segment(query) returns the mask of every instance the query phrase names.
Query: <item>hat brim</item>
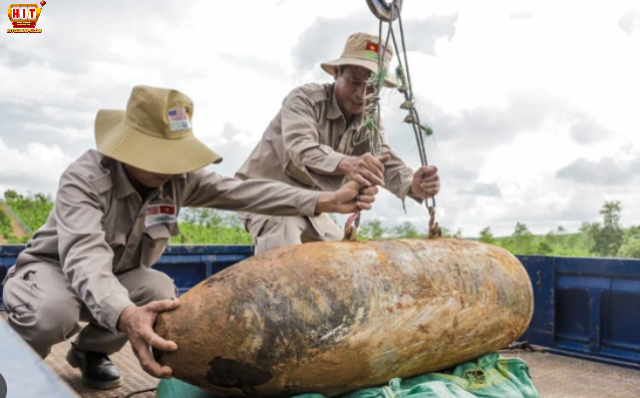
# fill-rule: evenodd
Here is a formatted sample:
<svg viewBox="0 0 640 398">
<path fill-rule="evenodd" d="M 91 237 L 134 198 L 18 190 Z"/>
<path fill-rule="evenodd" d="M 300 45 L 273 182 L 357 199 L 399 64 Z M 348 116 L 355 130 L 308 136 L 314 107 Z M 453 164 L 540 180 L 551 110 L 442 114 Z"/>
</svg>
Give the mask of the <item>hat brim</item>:
<svg viewBox="0 0 640 398">
<path fill-rule="evenodd" d="M 333 68 L 337 66 L 350 65 L 359 66 L 367 69 L 374 73 L 378 73 L 378 64 L 376 61 L 364 59 L 354 58 L 350 58 L 342 57 L 335 60 L 320 64 L 324 71 L 325 71 L 331 75 L 333 75 Z M 385 87 L 391 88 L 398 87 L 400 84 L 392 70 L 389 70 L 385 78 Z"/>
<path fill-rule="evenodd" d="M 161 139 L 137 130 L 127 124 L 125 120 L 125 112 L 118 110 L 100 110 L 96 116 L 95 125 L 95 135 L 98 152 L 121 162 L 149 172 L 174 175 L 195 171 L 214 163 L 219 163 L 223 160 L 221 156 L 210 149 L 194 136 L 190 135 L 179 139 Z"/>
</svg>

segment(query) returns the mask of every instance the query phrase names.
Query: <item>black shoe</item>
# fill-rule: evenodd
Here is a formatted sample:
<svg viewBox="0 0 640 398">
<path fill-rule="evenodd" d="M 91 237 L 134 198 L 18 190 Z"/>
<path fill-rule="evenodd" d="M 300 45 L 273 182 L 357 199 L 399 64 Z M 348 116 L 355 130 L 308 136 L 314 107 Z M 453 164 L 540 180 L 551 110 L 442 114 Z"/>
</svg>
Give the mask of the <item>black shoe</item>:
<svg viewBox="0 0 640 398">
<path fill-rule="evenodd" d="M 123 385 L 123 380 L 119 371 L 109 359 L 107 355 L 103 353 L 87 351 L 87 352 L 80 351 L 71 347 L 67 354 L 67 360 L 73 368 L 79 368 L 82 374 L 82 383 L 87 387 L 100 390 L 108 390 L 117 388 Z"/>
</svg>

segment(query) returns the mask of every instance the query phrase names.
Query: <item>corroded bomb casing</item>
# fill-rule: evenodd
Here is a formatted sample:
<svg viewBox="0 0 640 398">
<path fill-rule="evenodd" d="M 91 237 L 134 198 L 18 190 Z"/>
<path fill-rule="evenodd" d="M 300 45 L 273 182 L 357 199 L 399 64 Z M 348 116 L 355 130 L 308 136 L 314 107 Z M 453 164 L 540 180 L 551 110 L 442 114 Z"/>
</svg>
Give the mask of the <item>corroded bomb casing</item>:
<svg viewBox="0 0 640 398">
<path fill-rule="evenodd" d="M 500 247 L 467 240 L 439 238 L 360 242 L 318 242 L 277 249 L 251 257 L 208 278 L 182 296 L 180 308 L 159 315 L 155 329 L 160 336 L 177 342 L 178 351 L 155 353 L 159 363 L 172 367 L 174 377 L 220 396 L 290 397 L 300 393 L 314 392 L 330 396 L 386 383 L 393 377 L 404 378 L 449 367 L 497 350 L 514 341 L 524 333 L 533 314 L 533 292 L 528 274 L 516 257 Z"/>
</svg>

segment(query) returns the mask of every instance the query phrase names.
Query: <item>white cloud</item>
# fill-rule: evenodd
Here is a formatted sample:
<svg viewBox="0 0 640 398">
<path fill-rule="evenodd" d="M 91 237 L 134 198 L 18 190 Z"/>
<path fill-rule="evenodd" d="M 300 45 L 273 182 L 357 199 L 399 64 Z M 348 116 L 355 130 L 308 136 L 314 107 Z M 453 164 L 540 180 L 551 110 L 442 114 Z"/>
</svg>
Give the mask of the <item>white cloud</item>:
<svg viewBox="0 0 640 398">
<path fill-rule="evenodd" d="M 22 191 L 26 191 L 51 193 L 56 188 L 58 179 L 62 172 L 73 159 L 65 154 L 60 146 L 47 146 L 37 143 L 28 143 L 24 151 L 8 147 L 0 136 L 0 182 L 0 187 L 3 191 L 7 189 L 16 189 Z"/>
<path fill-rule="evenodd" d="M 618 26 L 629 35 L 634 34 L 640 27 L 640 14 L 636 11 L 629 11 L 620 17 L 618 21 Z"/>
<path fill-rule="evenodd" d="M 73 127 L 56 127 L 48 124 L 36 123 L 28 123 L 23 126 L 24 130 L 29 131 L 38 131 L 41 133 L 52 134 L 57 138 L 62 140 L 66 143 L 74 143 L 80 141 L 84 144 L 90 145 L 93 138 L 93 131 L 86 129 L 81 130 Z"/>
<path fill-rule="evenodd" d="M 604 199 L 618 198 L 623 202 L 625 226 L 640 220 L 640 209 L 633 208 L 640 191 L 637 185 L 596 186 L 558 177 L 558 172 L 572 165 L 607 166 L 608 159 L 632 159 L 639 144 L 640 125 L 634 93 L 640 92 L 640 6 L 633 0 L 584 3 L 576 1 L 405 1 L 402 20 L 420 35 L 411 37 L 413 47 L 427 49 L 408 53 L 414 87 L 422 119 L 432 125 L 436 135 L 426 143 L 430 163 L 438 165 L 442 175 L 442 193 L 437 199 L 437 220 L 452 231 L 459 228 L 467 235 L 475 235 L 487 225 L 497 234 L 510 234 L 518 220 L 540 234 L 560 225 L 575 230 L 582 221 L 595 221 Z M 308 81 L 330 81 L 330 77 L 316 67 L 320 59 L 339 56 L 347 32 L 378 26 L 363 0 L 313 2 L 302 0 L 223 2 L 196 1 L 183 6 L 171 1 L 137 1 L 131 14 L 121 14 L 121 0 L 109 4 L 72 1 L 47 5 L 38 24 L 42 35 L 0 35 L 0 76 L 21 76 L 4 80 L 0 88 L 0 187 L 54 193 L 58 175 L 83 147 L 93 147 L 93 119 L 99 108 L 124 108 L 133 84 L 172 86 L 189 95 L 195 102 L 194 131 L 204 142 L 225 155 L 225 162 L 210 168 L 231 176 L 242 163 L 278 110 L 283 97 L 297 84 Z M 391 143 L 413 168 L 420 166 L 412 131 L 401 123 L 404 114 L 397 109 L 401 96 L 396 92 L 386 92 L 382 105 Z M 408 201 L 406 215 L 396 197 L 383 191 L 373 210 L 363 215 L 363 221 L 377 217 L 390 227 L 408 219 L 426 230 L 428 216 L 425 207 Z M 88 10 L 96 16 L 86 18 Z"/>
</svg>

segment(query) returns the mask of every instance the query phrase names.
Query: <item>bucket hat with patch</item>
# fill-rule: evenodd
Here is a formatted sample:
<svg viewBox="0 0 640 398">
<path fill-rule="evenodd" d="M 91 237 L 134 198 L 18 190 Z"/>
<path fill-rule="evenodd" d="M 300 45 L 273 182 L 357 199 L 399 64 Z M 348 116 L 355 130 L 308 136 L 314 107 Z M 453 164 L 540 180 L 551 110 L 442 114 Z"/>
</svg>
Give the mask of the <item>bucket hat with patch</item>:
<svg viewBox="0 0 640 398">
<path fill-rule="evenodd" d="M 125 110 L 102 109 L 98 112 L 95 122 L 95 136 L 98 152 L 104 155 L 148 172 L 167 174 L 181 174 L 197 170 L 213 163 L 220 163 L 223 158 L 194 136 L 192 125 L 194 110 L 193 101 L 186 95 L 176 90 L 142 85 L 138 85 L 133 88 Z"/>
<path fill-rule="evenodd" d="M 385 86 L 390 87 L 395 87 L 399 85 L 398 81 L 393 70 L 390 69 L 390 64 L 393 57 L 393 50 L 390 48 L 385 48 L 383 43 L 379 43 L 379 37 L 365 33 L 353 33 L 347 40 L 341 56 L 339 58 L 329 62 L 321 63 L 321 67 L 328 73 L 333 75 L 334 66 L 353 65 L 363 67 L 374 73 L 378 72 L 379 59 L 382 53 L 384 57 L 384 66 L 388 69 L 385 78 Z"/>
</svg>

